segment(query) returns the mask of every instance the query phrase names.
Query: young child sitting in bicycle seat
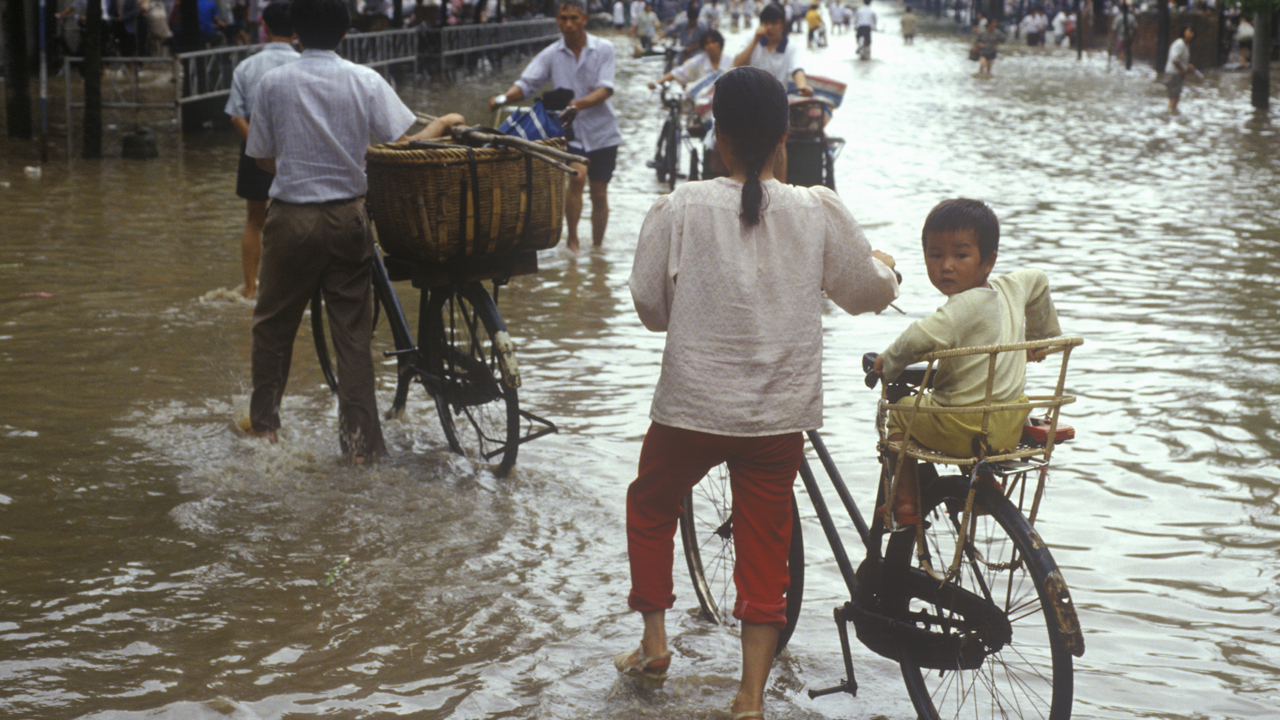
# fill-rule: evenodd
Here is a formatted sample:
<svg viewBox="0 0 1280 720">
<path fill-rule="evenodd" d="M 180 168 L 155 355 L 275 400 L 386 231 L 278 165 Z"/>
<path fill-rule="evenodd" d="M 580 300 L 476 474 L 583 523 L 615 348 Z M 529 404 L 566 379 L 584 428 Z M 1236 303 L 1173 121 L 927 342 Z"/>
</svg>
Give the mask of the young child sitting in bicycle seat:
<svg viewBox="0 0 1280 720">
<path fill-rule="evenodd" d="M 911 324 L 875 361 L 873 372 L 893 382 L 906 367 L 928 353 L 956 348 L 1008 344 L 1059 336 L 1060 329 L 1044 271 L 1025 269 L 991 279 L 999 242 L 999 222 L 993 211 L 981 200 L 953 199 L 940 202 L 929 214 L 922 229 L 922 243 L 930 282 L 949 299 L 936 313 Z M 932 391 L 920 400 L 920 406 L 954 407 L 980 405 L 985 403 L 989 356 L 980 354 L 941 360 L 937 366 Z M 912 440 L 930 449 L 958 457 L 975 457 L 974 441 L 981 435 L 982 414 L 933 414 L 921 412 L 910 419 Z M 1001 353 L 997 356 L 991 402 L 995 403 L 1028 402 L 1023 393 L 1027 353 Z M 991 412 L 988 423 L 987 444 L 992 451 L 1005 451 L 1017 445 L 1028 410 Z M 908 457 L 904 462 L 893 514 L 900 524 L 918 523 L 915 459 Z M 890 412 L 887 423 L 889 440 L 902 440 L 909 420 L 903 412 Z"/>
</svg>

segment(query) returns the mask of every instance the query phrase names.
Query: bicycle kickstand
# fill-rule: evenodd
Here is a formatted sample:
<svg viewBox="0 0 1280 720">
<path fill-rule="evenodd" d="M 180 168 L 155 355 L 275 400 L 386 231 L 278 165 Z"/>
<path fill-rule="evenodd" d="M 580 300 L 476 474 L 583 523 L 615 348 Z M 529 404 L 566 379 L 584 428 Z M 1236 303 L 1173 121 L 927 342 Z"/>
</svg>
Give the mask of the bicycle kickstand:
<svg viewBox="0 0 1280 720">
<path fill-rule="evenodd" d="M 856 697 L 858 686 L 853 668 L 848 635 L 847 624 L 850 620 L 846 613 L 847 605 L 843 607 L 834 608 L 834 617 L 840 639 L 846 672 L 846 680 L 838 685 L 828 688 L 808 691 L 808 695 L 812 699 L 822 696 L 840 692 L 844 692 Z"/>
</svg>

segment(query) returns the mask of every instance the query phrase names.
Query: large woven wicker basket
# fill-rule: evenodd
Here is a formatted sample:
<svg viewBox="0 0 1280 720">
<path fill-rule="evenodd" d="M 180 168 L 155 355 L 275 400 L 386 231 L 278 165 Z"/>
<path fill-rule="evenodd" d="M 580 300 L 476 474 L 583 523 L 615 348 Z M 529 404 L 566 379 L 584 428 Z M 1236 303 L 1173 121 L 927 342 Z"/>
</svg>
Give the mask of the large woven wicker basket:
<svg viewBox="0 0 1280 720">
<path fill-rule="evenodd" d="M 450 148 L 425 148 L 402 142 L 373 145 L 367 150 L 368 204 L 383 250 L 393 257 L 440 263 L 458 257 L 498 255 L 551 248 L 557 245 L 561 231 L 566 177 L 562 170 L 510 148 L 471 148 L 461 145 Z M 546 141 L 548 145 L 564 150 L 564 140 Z"/>
</svg>

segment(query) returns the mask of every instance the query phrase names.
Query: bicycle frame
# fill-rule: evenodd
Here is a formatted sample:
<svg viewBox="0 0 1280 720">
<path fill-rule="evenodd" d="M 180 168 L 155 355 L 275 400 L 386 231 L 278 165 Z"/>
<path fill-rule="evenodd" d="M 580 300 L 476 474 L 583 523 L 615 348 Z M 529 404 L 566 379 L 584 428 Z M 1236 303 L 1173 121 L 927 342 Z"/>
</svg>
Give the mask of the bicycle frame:
<svg viewBox="0 0 1280 720">
<path fill-rule="evenodd" d="M 858 687 L 852 661 L 847 624 L 853 620 L 854 604 L 852 599 L 858 596 L 859 582 L 854 568 L 848 557 L 844 544 L 806 457 L 802 461 L 799 472 L 850 595 L 851 600 L 833 611 L 839 634 L 846 673 L 846 681 L 834 687 L 807 691 L 811 698 L 841 692 L 856 695 Z M 856 528 L 865 548 L 867 558 L 880 559 L 879 541 L 873 538 L 872 533 L 834 463 L 819 433 L 815 429 L 806 433 L 811 446 L 820 459 L 830 481 Z"/>
</svg>

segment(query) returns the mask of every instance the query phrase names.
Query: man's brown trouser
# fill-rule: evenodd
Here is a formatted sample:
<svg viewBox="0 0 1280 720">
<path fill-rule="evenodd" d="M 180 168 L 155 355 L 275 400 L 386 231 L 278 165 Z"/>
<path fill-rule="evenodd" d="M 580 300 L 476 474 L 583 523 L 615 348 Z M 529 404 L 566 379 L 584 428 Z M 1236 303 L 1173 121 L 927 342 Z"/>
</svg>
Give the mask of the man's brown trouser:
<svg viewBox="0 0 1280 720">
<path fill-rule="evenodd" d="M 255 431 L 275 431 L 280 427 L 279 408 L 289 373 L 293 344 L 304 313 L 317 288 L 323 293 L 336 358 L 339 383 L 339 439 L 344 455 L 369 457 L 386 453 L 376 403 L 373 359 L 371 353 L 372 313 L 371 264 L 374 248 L 362 197 L 350 200 L 296 205 L 278 200 L 271 202 L 263 232 L 263 249 L 258 296 L 253 318 L 251 422 Z"/>
</svg>

